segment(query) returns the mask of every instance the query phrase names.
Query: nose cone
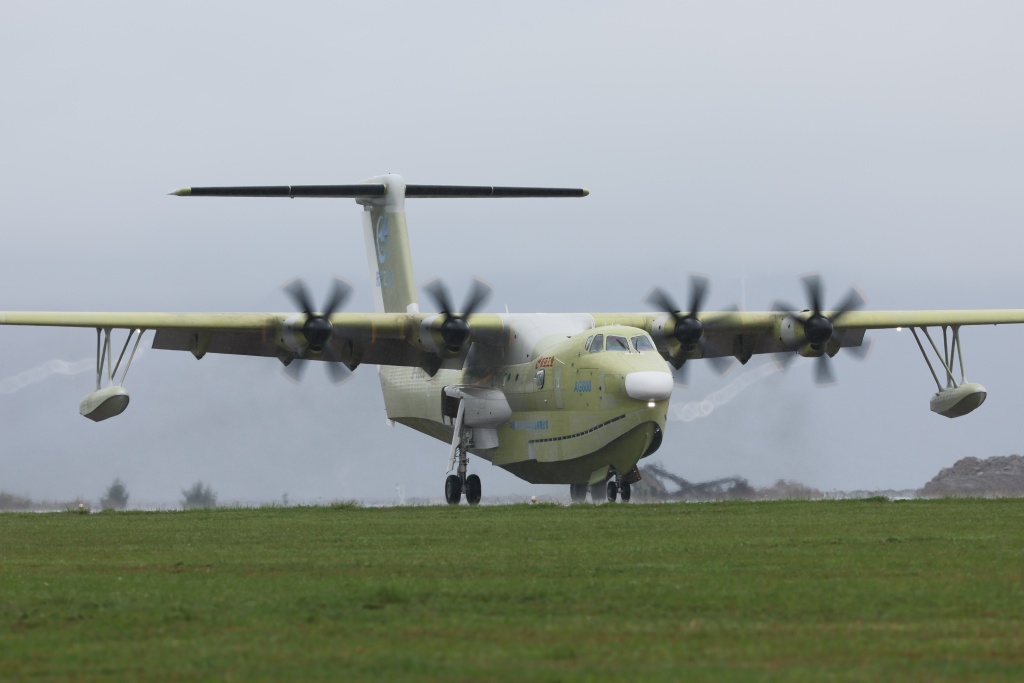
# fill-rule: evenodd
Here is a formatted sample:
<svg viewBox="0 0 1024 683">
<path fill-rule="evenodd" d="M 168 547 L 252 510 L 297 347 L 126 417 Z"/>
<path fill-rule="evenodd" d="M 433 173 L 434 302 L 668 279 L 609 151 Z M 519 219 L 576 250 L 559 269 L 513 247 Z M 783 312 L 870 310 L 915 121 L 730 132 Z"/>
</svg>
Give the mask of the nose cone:
<svg viewBox="0 0 1024 683">
<path fill-rule="evenodd" d="M 670 373 L 655 371 L 639 371 L 627 374 L 625 378 L 625 387 L 627 395 L 634 399 L 646 401 L 655 401 L 664 400 L 670 397 L 673 389 L 673 379 Z"/>
</svg>

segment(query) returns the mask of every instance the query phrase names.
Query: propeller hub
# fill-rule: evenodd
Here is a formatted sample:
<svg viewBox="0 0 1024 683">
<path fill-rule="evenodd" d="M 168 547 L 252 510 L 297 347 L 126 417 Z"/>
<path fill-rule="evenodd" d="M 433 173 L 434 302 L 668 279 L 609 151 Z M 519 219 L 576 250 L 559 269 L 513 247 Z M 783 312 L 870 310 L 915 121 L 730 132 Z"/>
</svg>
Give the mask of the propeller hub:
<svg viewBox="0 0 1024 683">
<path fill-rule="evenodd" d="M 442 325 L 441 330 L 441 336 L 447 346 L 451 349 L 457 349 L 461 347 L 469 337 L 470 331 L 470 325 L 461 317 L 449 316 Z"/>
<path fill-rule="evenodd" d="M 333 335 L 333 327 L 330 321 L 324 316 L 313 316 L 311 315 L 303 326 L 303 333 L 306 338 L 309 350 L 318 353 L 323 351 Z"/>
<path fill-rule="evenodd" d="M 805 336 L 808 342 L 815 345 L 821 345 L 827 343 L 832 337 L 834 330 L 832 321 L 828 318 L 822 315 L 813 315 L 804 323 Z"/>
<path fill-rule="evenodd" d="M 704 325 L 695 317 L 691 315 L 676 318 L 676 324 L 673 333 L 677 340 L 684 345 L 689 346 L 698 343 L 702 336 L 704 331 Z"/>
</svg>

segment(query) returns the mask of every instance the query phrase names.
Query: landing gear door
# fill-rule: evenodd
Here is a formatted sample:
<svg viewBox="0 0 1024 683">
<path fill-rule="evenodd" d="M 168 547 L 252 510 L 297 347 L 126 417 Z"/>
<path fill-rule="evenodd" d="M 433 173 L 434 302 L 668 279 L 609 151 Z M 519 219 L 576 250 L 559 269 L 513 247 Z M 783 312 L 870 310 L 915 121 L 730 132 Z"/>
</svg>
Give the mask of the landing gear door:
<svg viewBox="0 0 1024 683">
<path fill-rule="evenodd" d="M 445 387 L 441 393 L 442 407 L 441 411 L 442 417 L 442 423 L 447 426 L 454 426 L 457 418 L 459 406 L 461 399 L 461 395 L 449 395 L 449 387 Z"/>
<path fill-rule="evenodd" d="M 452 448 L 461 444 L 466 448 L 491 449 L 498 447 L 497 429 L 511 418 L 512 411 L 503 392 L 499 389 L 467 386 L 448 386 L 443 389 L 442 423 L 455 428 L 455 441 Z"/>
</svg>

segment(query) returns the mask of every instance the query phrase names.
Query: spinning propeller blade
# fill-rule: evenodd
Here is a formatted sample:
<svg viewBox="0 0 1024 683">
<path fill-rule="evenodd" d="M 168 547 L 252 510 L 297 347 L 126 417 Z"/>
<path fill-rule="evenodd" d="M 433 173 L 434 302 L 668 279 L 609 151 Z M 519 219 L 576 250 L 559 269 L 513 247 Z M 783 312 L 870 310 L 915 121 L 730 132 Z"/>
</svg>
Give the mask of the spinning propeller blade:
<svg viewBox="0 0 1024 683">
<path fill-rule="evenodd" d="M 329 317 L 342 307 L 350 295 L 353 287 L 344 281 L 336 277 L 322 312 L 313 311 L 312 299 L 306 286 L 301 279 L 295 279 L 283 288 L 296 307 L 307 317 L 300 328 L 306 341 L 306 348 L 290 362 L 284 369 L 285 374 L 295 382 L 300 382 L 304 374 L 306 361 L 313 358 L 325 360 L 328 374 L 333 382 L 338 383 L 348 378 L 351 372 L 336 354 L 334 347 L 329 345 L 334 333 L 334 329 Z"/>
<path fill-rule="evenodd" d="M 803 338 L 821 353 L 817 358 L 815 370 L 815 382 L 822 386 L 835 384 L 836 380 L 830 365 L 830 358 L 825 351 L 826 345 L 835 338 L 841 343 L 841 333 L 836 333 L 835 324 L 846 314 L 862 307 L 865 303 L 864 298 L 855 287 L 851 287 L 839 304 L 828 316 L 823 313 L 822 306 L 824 289 L 820 275 L 810 274 L 801 278 L 808 299 L 810 315 L 798 323 L 803 326 Z M 772 305 L 772 311 L 785 313 L 795 319 L 804 311 L 798 312 L 795 308 L 784 302 L 777 302 Z M 796 354 L 790 352 L 775 354 L 776 360 L 782 369 L 786 369 Z M 863 358 L 867 352 L 859 347 L 850 347 L 856 357 Z M 793 347 L 794 352 L 799 347 Z"/>
<path fill-rule="evenodd" d="M 486 300 L 492 292 L 492 288 L 481 280 L 475 278 L 461 313 L 454 312 L 447 288 L 440 279 L 435 279 L 423 287 L 433 300 L 443 317 L 440 333 L 449 351 L 455 352 L 460 351 L 470 336 L 470 328 L 467 320 Z"/>
<path fill-rule="evenodd" d="M 702 357 L 706 351 L 705 325 L 697 318 L 703 307 L 709 286 L 709 279 L 701 275 L 690 275 L 689 308 L 685 313 L 679 309 L 672 297 L 660 287 L 653 288 L 645 298 L 645 302 L 654 309 L 666 312 L 674 319 L 673 337 L 685 348 L 696 344 L 700 349 Z M 672 362 L 676 383 L 686 384 L 688 377 L 688 358 L 684 357 L 677 366 Z M 723 357 L 708 357 L 716 373 L 722 374 L 732 366 L 732 359 Z"/>
</svg>

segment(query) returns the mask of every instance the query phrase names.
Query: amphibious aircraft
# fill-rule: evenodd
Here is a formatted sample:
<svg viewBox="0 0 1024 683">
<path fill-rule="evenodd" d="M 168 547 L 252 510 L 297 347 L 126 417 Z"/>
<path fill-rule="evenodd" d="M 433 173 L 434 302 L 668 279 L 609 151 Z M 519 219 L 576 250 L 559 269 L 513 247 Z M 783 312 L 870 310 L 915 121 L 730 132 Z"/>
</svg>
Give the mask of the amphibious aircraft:
<svg viewBox="0 0 1024 683">
<path fill-rule="evenodd" d="M 861 351 L 867 329 L 910 328 L 937 385 L 930 410 L 950 418 L 969 414 L 985 401 L 986 389 L 965 379 L 960 329 L 967 326 L 1024 323 L 1024 310 L 862 311 L 863 299 L 853 289 L 834 309 L 824 309 L 821 281 L 815 276 L 804 277 L 808 308 L 779 304 L 764 312 L 702 311 L 708 280 L 694 276 L 684 309 L 667 293 L 654 288 L 647 298 L 649 312 L 553 314 L 498 314 L 478 312 L 490 290 L 477 280 L 461 310 L 455 310 L 444 284 L 437 280 L 423 287 L 438 312 L 421 312 L 415 284 L 405 210 L 406 198 L 550 198 L 587 196 L 584 189 L 430 185 L 409 184 L 393 173 L 350 185 L 181 188 L 172 195 L 195 197 L 351 198 L 362 207 L 363 227 L 376 310 L 372 313 L 341 312 L 351 287 L 339 280 L 319 312 L 300 280 L 285 288 L 299 310 L 291 313 L 152 313 L 0 312 L 0 324 L 94 328 L 96 332 L 96 388 L 80 401 L 80 414 L 98 422 L 121 414 L 130 402 L 124 380 L 144 333 L 154 331 L 153 348 L 191 352 L 199 360 L 209 353 L 276 357 L 296 380 L 311 360 L 323 362 L 336 381 L 362 365 L 376 365 L 388 419 L 443 441 L 449 446 L 445 496 L 449 504 L 481 502 L 480 475 L 468 473 L 470 453 L 533 483 L 569 484 L 572 500 L 630 500 L 631 485 L 639 479 L 638 461 L 661 446 L 676 373 L 703 358 L 715 364 L 745 363 L 757 354 L 774 354 L 784 365 L 797 356 L 816 358 L 818 382 L 831 382 L 830 358 L 842 350 Z M 115 352 L 114 329 L 127 337 Z"/>
</svg>

